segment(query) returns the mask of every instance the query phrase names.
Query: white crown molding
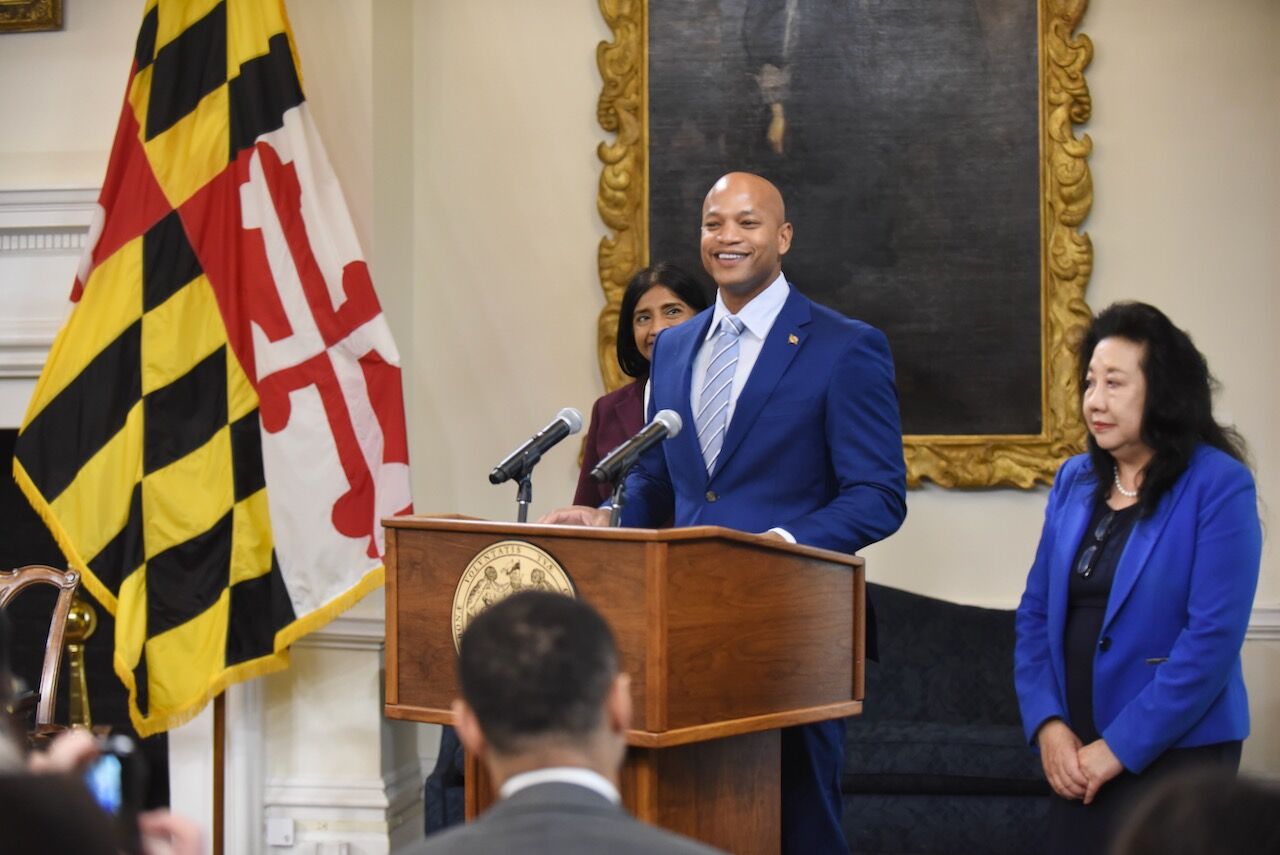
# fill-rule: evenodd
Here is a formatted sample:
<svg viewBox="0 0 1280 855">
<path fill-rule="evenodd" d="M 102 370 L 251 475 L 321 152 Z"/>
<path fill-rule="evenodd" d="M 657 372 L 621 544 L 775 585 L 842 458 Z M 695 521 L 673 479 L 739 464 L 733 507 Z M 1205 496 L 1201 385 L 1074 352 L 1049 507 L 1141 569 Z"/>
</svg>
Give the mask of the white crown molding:
<svg viewBox="0 0 1280 855">
<path fill-rule="evenodd" d="M 385 620 L 381 617 L 354 616 L 349 614 L 340 616 L 322 628 L 305 636 L 294 643 L 294 647 L 330 649 L 359 650 L 378 652 L 382 650 L 385 644 Z"/>
<path fill-rule="evenodd" d="M 78 259 L 83 255 L 97 207 L 98 188 L 59 188 L 23 190 L 0 190 L 0 289 L 9 308 L 0 319 L 0 380 L 25 380 L 38 377 L 64 318 L 63 312 Z M 66 280 L 52 283 L 49 276 L 53 270 L 65 270 Z"/>
<path fill-rule="evenodd" d="M 80 227 L 86 228 L 90 225 L 100 192 L 99 188 L 51 188 L 47 189 L 9 190 L 0 189 L 0 229 L 26 229 Z"/>
<path fill-rule="evenodd" d="M 84 250 L 90 226 L 93 220 L 99 192 L 97 188 L 0 190 L 0 256 L 53 256 L 80 255 Z"/>
<path fill-rule="evenodd" d="M 0 378 L 37 378 L 44 365 L 50 348 L 62 323 L 62 318 L 48 317 L 0 318 Z"/>
<path fill-rule="evenodd" d="M 0 227 L 0 255 L 78 255 L 83 252 L 87 240 L 88 226 L 23 228 L 12 228 Z"/>
</svg>

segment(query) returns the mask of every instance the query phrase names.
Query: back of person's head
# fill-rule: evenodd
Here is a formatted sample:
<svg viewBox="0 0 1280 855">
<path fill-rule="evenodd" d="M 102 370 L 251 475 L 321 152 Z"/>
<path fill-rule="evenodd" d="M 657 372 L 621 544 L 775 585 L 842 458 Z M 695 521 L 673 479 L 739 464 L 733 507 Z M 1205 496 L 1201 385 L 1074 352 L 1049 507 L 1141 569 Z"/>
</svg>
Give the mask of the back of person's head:
<svg viewBox="0 0 1280 855">
<path fill-rule="evenodd" d="M 527 591 L 510 596 L 480 613 L 462 635 L 458 665 L 460 688 L 489 745 L 497 753 L 511 757 L 538 743 L 572 745 L 584 742 L 601 726 L 604 703 L 618 673 L 618 657 L 612 634 L 602 617 L 589 605 L 567 596 L 540 591 Z"/>
<path fill-rule="evenodd" d="M 1247 457 L 1244 441 L 1234 429 L 1217 424 L 1213 414 L 1212 396 L 1216 385 L 1203 354 L 1197 349 L 1191 337 L 1154 306 L 1138 302 L 1116 302 L 1098 313 L 1086 330 L 1079 355 L 1078 375 L 1082 391 L 1096 345 L 1105 338 L 1121 338 L 1143 346 L 1142 367 L 1146 388 L 1141 430 L 1142 441 L 1155 453 L 1147 468 L 1139 491 L 1144 513 L 1149 513 L 1186 468 L 1197 445 L 1203 443 L 1219 449 L 1244 462 Z M 1099 496 L 1109 490 L 1113 462 L 1109 453 L 1099 447 L 1091 434 L 1087 445 L 1096 471 L 1108 474 L 1100 479 Z"/>
<path fill-rule="evenodd" d="M 1233 770 L 1205 766 L 1169 777 L 1135 805 L 1114 839 L 1111 855 L 1257 855 L 1280 853 L 1280 789 L 1237 777 Z"/>
</svg>

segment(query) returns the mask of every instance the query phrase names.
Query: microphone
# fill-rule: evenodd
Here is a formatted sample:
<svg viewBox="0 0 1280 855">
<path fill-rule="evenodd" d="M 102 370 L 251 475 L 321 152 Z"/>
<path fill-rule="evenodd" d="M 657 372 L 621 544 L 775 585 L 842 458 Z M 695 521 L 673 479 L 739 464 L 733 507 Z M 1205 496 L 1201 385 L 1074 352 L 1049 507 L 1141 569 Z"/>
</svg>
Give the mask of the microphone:
<svg viewBox="0 0 1280 855">
<path fill-rule="evenodd" d="M 662 440 L 677 436 L 682 428 L 682 422 L 676 411 L 665 409 L 656 414 L 651 422 L 634 436 L 615 448 L 599 462 L 589 475 L 594 482 L 602 483 L 615 481 L 633 465 L 640 455 Z"/>
<path fill-rule="evenodd" d="M 575 434 L 581 430 L 583 421 L 580 411 L 574 408 L 569 407 L 560 410 L 555 419 L 535 435 L 510 454 L 490 472 L 489 479 L 491 484 L 497 485 L 514 478 L 523 478 L 539 461 L 543 454 L 567 436 Z"/>
</svg>

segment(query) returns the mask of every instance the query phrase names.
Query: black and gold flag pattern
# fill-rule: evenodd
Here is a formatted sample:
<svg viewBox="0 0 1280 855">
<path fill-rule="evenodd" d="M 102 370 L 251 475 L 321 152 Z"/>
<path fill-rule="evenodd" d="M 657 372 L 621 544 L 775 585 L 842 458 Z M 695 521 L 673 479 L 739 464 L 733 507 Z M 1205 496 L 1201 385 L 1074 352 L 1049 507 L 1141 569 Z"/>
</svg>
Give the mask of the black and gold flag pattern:
<svg viewBox="0 0 1280 855">
<path fill-rule="evenodd" d="M 382 581 L 380 518 L 409 508 L 407 457 L 398 359 L 345 210 L 306 108 L 283 3 L 266 0 L 150 0 L 146 6 L 96 224 L 72 294 L 73 308 L 51 351 L 15 446 L 14 475 L 95 597 L 116 615 L 115 669 L 130 690 L 134 726 L 144 736 L 186 721 L 227 684 L 285 666 L 288 643 L 337 615 Z"/>
</svg>

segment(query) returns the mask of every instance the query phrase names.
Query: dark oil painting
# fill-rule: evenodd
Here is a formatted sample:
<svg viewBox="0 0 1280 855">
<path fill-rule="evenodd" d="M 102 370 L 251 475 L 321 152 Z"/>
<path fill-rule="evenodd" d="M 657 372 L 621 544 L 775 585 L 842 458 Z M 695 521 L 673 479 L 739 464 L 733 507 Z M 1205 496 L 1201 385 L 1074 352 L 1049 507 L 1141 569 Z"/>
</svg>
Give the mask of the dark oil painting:
<svg viewBox="0 0 1280 855">
<path fill-rule="evenodd" d="M 732 169 L 759 172 L 781 186 L 796 236 L 783 265 L 787 278 L 807 296 L 883 329 L 894 351 L 904 430 L 908 435 L 1036 435 L 1042 428 L 1040 214 L 1036 2 L 1017 0 L 649 0 L 649 196 L 650 260 L 670 260 L 701 274 L 697 237 L 702 199 L 714 178 Z"/>
</svg>

